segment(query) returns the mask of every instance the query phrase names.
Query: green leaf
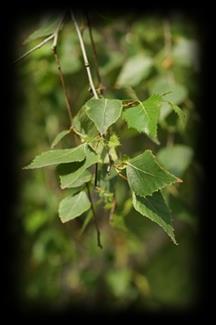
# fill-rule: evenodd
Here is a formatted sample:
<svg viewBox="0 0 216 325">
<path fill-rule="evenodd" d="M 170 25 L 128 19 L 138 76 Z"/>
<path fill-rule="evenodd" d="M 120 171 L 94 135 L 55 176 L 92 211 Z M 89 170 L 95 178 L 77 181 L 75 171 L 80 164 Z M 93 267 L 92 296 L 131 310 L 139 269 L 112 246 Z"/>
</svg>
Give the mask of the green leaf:
<svg viewBox="0 0 216 325">
<path fill-rule="evenodd" d="M 39 28 L 36 30 L 31 34 L 28 37 L 25 41 L 24 44 L 37 39 L 40 38 L 48 36 L 52 34 L 53 34 L 56 29 L 62 18 L 63 17 L 57 17 L 59 18 L 53 17 L 45 17 L 40 23 Z"/>
<path fill-rule="evenodd" d="M 186 123 L 186 115 L 183 110 L 178 107 L 177 105 L 170 101 L 168 101 L 168 102 L 170 106 L 178 116 L 179 118 L 181 128 L 185 129 L 184 128 Z"/>
<path fill-rule="evenodd" d="M 77 131 L 84 135 L 82 136 L 86 136 L 90 139 L 95 138 L 98 134 L 98 132 L 94 124 L 88 117 L 86 113 L 86 108 L 84 107 L 82 107 L 76 115 L 73 120 L 73 125 Z"/>
<path fill-rule="evenodd" d="M 160 191 L 156 192 L 151 196 L 143 197 L 137 196 L 133 191 L 133 205 L 136 211 L 138 212 L 152 221 L 158 224 L 165 231 L 175 244 L 177 244 L 174 234 L 174 230 L 172 226 L 170 212 L 160 192 L 158 192 Z"/>
<path fill-rule="evenodd" d="M 73 164 L 70 173 L 65 175 L 61 175 L 60 178 L 61 185 L 60 185 L 62 189 L 73 187 L 76 187 L 80 180 L 84 181 L 84 179 L 90 179 L 88 178 L 90 177 L 83 173 L 86 171 L 87 167 L 88 168 L 99 161 L 99 157 L 93 151 L 86 147 L 85 154 L 86 158 L 84 162 L 81 166 L 79 164 L 78 169 L 76 164 Z"/>
<path fill-rule="evenodd" d="M 153 95 L 146 100 L 140 103 L 139 105 L 126 110 L 123 114 L 123 118 L 125 119 L 127 123 L 129 128 L 133 128 L 140 132 L 146 133 L 152 140 L 158 144 L 157 131 L 157 127 L 160 115 L 160 109 L 163 98 L 159 95 Z"/>
<path fill-rule="evenodd" d="M 157 157 L 161 164 L 177 177 L 181 177 L 191 162 L 193 156 L 193 152 L 191 148 L 187 146 L 183 145 L 173 145 L 175 146 L 167 147 L 162 149 L 158 152 Z"/>
<path fill-rule="evenodd" d="M 73 219 L 79 216 L 85 212 L 85 211 L 89 210 L 91 205 L 89 200 L 85 192 L 81 190 L 81 192 L 74 196 L 68 196 L 61 201 L 59 207 L 59 216 L 62 222 L 64 223 Z"/>
<path fill-rule="evenodd" d="M 91 180 L 92 176 L 92 175 L 88 170 L 84 170 L 84 173 L 83 171 L 80 175 L 79 173 L 80 176 L 77 178 L 76 179 L 70 186 L 72 188 L 78 187 L 83 185 Z"/>
<path fill-rule="evenodd" d="M 24 169 L 31 169 L 44 167 L 48 166 L 74 162 L 81 161 L 85 159 L 85 154 L 84 145 L 80 145 L 80 146 L 74 148 L 68 149 L 57 149 L 51 150 L 44 152 L 37 156 L 36 157 L 28 166 L 24 167 Z"/>
<path fill-rule="evenodd" d="M 70 130 L 64 130 L 59 133 L 57 135 L 53 141 L 51 145 L 51 148 L 54 148 L 66 135 L 70 133 Z"/>
<path fill-rule="evenodd" d="M 128 292 L 130 292 L 131 287 L 131 283 L 132 273 L 130 269 L 122 268 L 118 269 L 114 269 L 112 268 L 106 272 L 106 278 L 107 286 L 111 292 L 111 294 L 115 297 L 119 299 L 122 298 L 123 300 L 126 295 L 127 297 Z"/>
<path fill-rule="evenodd" d="M 94 123 L 97 129 L 100 133 L 101 134 L 105 134 L 108 128 L 118 120 L 121 114 L 122 108 L 122 103 L 120 100 L 103 98 L 104 99 L 95 99 L 93 98 L 88 101 L 85 105 L 86 109 L 86 112 L 88 116 Z"/>
<path fill-rule="evenodd" d="M 198 59 L 199 48 L 198 44 L 196 40 L 188 39 L 182 37 L 178 37 L 180 38 L 176 39 L 176 44 L 173 48 L 172 54 L 173 58 L 175 61 L 175 63 L 185 66 L 189 67 L 192 66 L 196 68 L 197 68 L 199 60 Z"/>
<path fill-rule="evenodd" d="M 148 76 L 152 67 L 153 63 L 152 59 L 142 54 L 139 54 L 132 57 L 126 62 L 121 71 L 117 80 L 117 86 L 121 87 L 126 86 L 135 86 L 139 84 L 142 80 Z"/>
<path fill-rule="evenodd" d="M 160 166 L 156 158 L 150 150 L 146 150 L 143 154 L 139 155 L 132 159 L 127 162 L 127 166 L 126 170 L 127 174 L 128 182 L 131 189 L 133 191 L 138 195 L 143 196 L 150 195 L 154 192 L 180 180 Z"/>
</svg>

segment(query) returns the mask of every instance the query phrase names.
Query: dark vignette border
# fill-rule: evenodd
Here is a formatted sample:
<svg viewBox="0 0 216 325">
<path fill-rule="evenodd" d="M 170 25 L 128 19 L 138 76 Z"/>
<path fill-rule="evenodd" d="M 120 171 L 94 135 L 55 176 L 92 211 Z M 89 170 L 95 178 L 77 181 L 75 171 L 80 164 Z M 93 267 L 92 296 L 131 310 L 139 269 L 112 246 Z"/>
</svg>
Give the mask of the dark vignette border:
<svg viewBox="0 0 216 325">
<path fill-rule="evenodd" d="M 207 181 L 208 151 L 208 146 L 210 139 L 207 139 L 208 130 L 210 129 L 210 124 L 207 120 L 207 113 L 210 109 L 209 97 L 211 93 L 209 89 L 211 81 L 209 81 L 211 60 L 210 37 L 209 33 L 213 32 L 208 19 L 208 15 L 204 17 L 202 10 L 198 9 L 174 8 L 170 6 L 141 7 L 121 9 L 116 10 L 116 13 L 123 15 L 132 10 L 136 11 L 138 15 L 148 11 L 152 13 L 158 12 L 159 14 L 166 15 L 172 14 L 173 11 L 182 11 L 197 24 L 199 33 L 201 48 L 201 71 L 199 83 L 200 93 L 197 100 L 198 107 L 202 120 L 197 142 L 197 158 L 203 167 L 205 174 L 205 178 L 199 185 L 200 189 L 198 198 L 200 215 L 200 232 L 199 236 L 200 268 L 198 271 L 200 280 L 199 297 L 198 304 L 191 310 L 169 312 L 169 310 L 159 313 L 137 313 L 132 308 L 124 311 L 120 314 L 112 314 L 105 311 L 96 311 L 92 312 L 86 311 L 80 306 L 74 306 L 73 310 L 66 309 L 60 313 L 56 314 L 48 311 L 44 314 L 40 309 L 36 309 L 27 314 L 24 313 L 24 306 L 20 306 L 19 297 L 17 293 L 17 279 L 16 275 L 19 267 L 19 262 L 18 258 L 20 230 L 18 225 L 14 222 L 14 211 L 19 194 L 19 184 L 17 174 L 16 158 L 18 154 L 17 146 L 16 127 L 19 120 L 19 114 L 16 104 L 16 93 L 17 85 L 16 70 L 13 64 L 17 30 L 24 20 L 30 16 L 51 9 L 64 9 L 68 7 L 57 8 L 53 6 L 47 7 L 40 7 L 38 3 L 35 7 L 19 6 L 14 5 L 1 13 L 1 71 L 2 91 L 1 98 L 3 98 L 1 110 L 1 129 L 2 133 L 1 140 L 3 147 L 1 151 L 2 175 L 4 177 L 1 188 L 2 192 L 1 219 L 2 224 L 1 228 L 2 240 L 2 266 L 0 270 L 4 272 L 1 278 L 5 291 L 1 294 L 3 299 L 3 309 L 9 318 L 15 316 L 19 318 L 36 319 L 47 316 L 58 319 L 58 316 L 71 316 L 71 320 L 76 317 L 90 320 L 98 316 L 104 316 L 106 313 L 106 321 L 113 316 L 117 322 L 123 317 L 127 320 L 134 320 L 139 316 L 141 321 L 170 319 L 182 321 L 187 320 L 192 320 L 196 317 L 206 319 L 209 312 L 208 302 L 210 278 L 209 279 L 208 260 L 210 259 L 209 244 L 211 217 L 210 211 L 207 207 L 208 190 Z M 108 8 L 102 8 L 103 9 L 112 11 L 112 5 Z"/>
</svg>

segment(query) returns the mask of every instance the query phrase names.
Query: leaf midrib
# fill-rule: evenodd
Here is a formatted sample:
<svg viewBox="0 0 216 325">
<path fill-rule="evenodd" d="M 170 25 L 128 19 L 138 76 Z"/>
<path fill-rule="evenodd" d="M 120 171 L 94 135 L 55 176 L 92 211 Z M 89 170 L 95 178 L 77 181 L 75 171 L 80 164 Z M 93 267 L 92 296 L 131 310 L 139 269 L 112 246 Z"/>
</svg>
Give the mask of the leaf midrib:
<svg viewBox="0 0 216 325">
<path fill-rule="evenodd" d="M 139 168 L 140 167 L 135 167 L 137 166 L 130 164 L 128 161 L 127 163 L 128 165 L 137 170 L 145 174 L 150 175 L 150 176 L 154 177 L 156 176 L 152 174 Z"/>
<path fill-rule="evenodd" d="M 102 135 L 105 131 L 104 128 L 105 122 L 105 118 L 106 114 L 104 113 L 106 113 L 107 99 L 105 98 L 104 106 L 103 115 L 103 120 L 102 127 L 103 125 L 102 130 Z"/>
</svg>

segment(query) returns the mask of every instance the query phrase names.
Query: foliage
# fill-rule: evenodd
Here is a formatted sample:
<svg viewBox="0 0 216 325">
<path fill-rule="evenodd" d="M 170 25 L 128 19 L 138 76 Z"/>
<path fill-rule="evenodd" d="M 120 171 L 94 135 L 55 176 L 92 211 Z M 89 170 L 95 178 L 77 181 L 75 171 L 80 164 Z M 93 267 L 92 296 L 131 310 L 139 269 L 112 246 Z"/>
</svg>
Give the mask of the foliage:
<svg viewBox="0 0 216 325">
<path fill-rule="evenodd" d="M 154 286 L 154 275 L 170 258 L 165 255 L 157 265 L 146 262 L 146 255 L 160 236 L 164 238 L 160 228 L 178 245 L 175 254 L 181 253 L 179 267 L 173 274 L 174 282 L 181 276 L 186 257 L 181 251 L 184 246 L 190 259 L 190 231 L 186 227 L 193 227 L 195 221 L 193 200 L 195 181 L 190 178 L 194 170 L 190 171 L 193 157 L 195 113 L 193 80 L 197 67 L 188 48 L 195 48 L 194 32 L 184 32 L 184 24 L 176 18 L 169 26 L 172 42 L 171 46 L 167 45 L 167 34 L 154 18 L 128 16 L 125 21 L 119 18 L 106 19 L 98 14 L 92 21 L 102 83 L 96 83 L 95 66 L 91 43 L 84 17 L 78 22 L 84 25 L 83 37 L 99 98 L 93 98 L 88 89 L 88 81 L 77 36 L 72 24 L 66 21 L 60 29 L 57 48 L 66 85 L 72 102 L 73 122 L 68 127 L 63 91 L 60 87 L 57 67 L 49 44 L 34 52 L 20 66 L 20 73 L 26 88 L 22 129 L 20 133 L 23 145 L 23 152 L 28 158 L 23 159 L 22 166 L 36 154 L 36 158 L 26 168 L 30 169 L 53 166 L 27 174 L 23 194 L 23 202 L 27 202 L 27 208 L 23 206 L 24 226 L 29 236 L 34 236 L 30 258 L 36 269 L 27 289 L 27 295 L 33 299 L 41 296 L 54 301 L 64 287 L 68 290 L 65 294 L 73 302 L 85 301 L 86 293 L 99 301 L 104 298 L 114 306 L 127 305 L 137 300 L 141 306 L 157 307 L 157 296 L 168 305 L 184 303 L 188 298 L 177 297 L 191 281 L 189 272 L 181 283 L 176 284 L 175 292 L 163 296 L 158 274 L 158 292 Z M 51 18 L 50 28 L 33 33 L 26 45 L 26 51 L 54 32 L 60 22 Z M 99 254 L 95 241 L 93 220 L 95 210 L 104 250 Z M 186 225 L 185 237 L 178 229 L 179 222 Z M 55 216 L 58 210 L 61 222 L 74 221 L 61 225 Z M 174 235 L 173 216 L 176 220 L 176 239 Z M 64 273 L 64 283 L 55 280 Z M 100 293 L 100 288 L 107 288 L 105 297 Z M 168 284 L 169 280 L 165 273 L 163 281 Z M 50 288 L 48 276 L 55 284 Z M 80 261 L 75 269 L 73 263 Z M 99 25 L 93 26 L 96 18 Z M 28 116 L 28 121 L 24 119 L 24 114 Z M 131 269 L 131 257 L 134 264 Z M 101 93 L 100 86 L 105 86 Z"/>
</svg>

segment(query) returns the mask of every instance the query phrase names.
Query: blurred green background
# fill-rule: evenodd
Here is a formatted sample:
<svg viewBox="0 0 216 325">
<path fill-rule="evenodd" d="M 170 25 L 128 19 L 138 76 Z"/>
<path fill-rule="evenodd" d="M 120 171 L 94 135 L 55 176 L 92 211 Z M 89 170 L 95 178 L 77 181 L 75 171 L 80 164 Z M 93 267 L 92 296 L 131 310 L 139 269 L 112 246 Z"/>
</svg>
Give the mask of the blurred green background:
<svg viewBox="0 0 216 325">
<path fill-rule="evenodd" d="M 169 18 L 157 16 L 128 14 L 123 16 L 96 12 L 90 15 L 98 57 L 100 71 L 103 83 L 106 87 L 104 95 L 110 98 L 130 99 L 125 86 L 131 86 L 142 100 L 151 94 L 171 91 L 170 98 L 184 110 L 187 116 L 186 131 L 182 130 L 174 114 L 164 107 L 159 129 L 160 146 L 154 144 L 144 135 L 139 135 L 132 129 L 128 130 L 125 124 L 120 124 L 116 131 L 122 142 L 121 151 L 126 154 L 135 155 L 147 148 L 151 148 L 166 165 L 184 180 L 183 184 L 171 189 L 170 202 L 172 208 L 178 246 L 173 245 L 160 228 L 140 215 L 132 208 L 128 186 L 120 179 L 115 188 L 118 202 L 118 208 L 110 226 L 107 211 L 101 206 L 97 209 L 104 249 L 97 248 L 94 224 L 89 224 L 81 236 L 80 232 L 86 215 L 62 225 L 57 212 L 59 200 L 66 194 L 60 190 L 54 167 L 33 171 L 25 171 L 21 168 L 29 163 L 35 155 L 49 148 L 57 133 L 69 126 L 66 108 L 57 68 L 49 43 L 17 64 L 18 88 L 18 137 L 20 190 L 17 211 L 17 219 L 22 229 L 20 236 L 21 247 L 19 256 L 20 268 L 18 273 L 20 298 L 26 308 L 39 304 L 49 307 L 54 310 L 75 304 L 95 308 L 122 309 L 132 306 L 142 310 L 179 309 L 191 307 L 197 301 L 198 295 L 197 268 L 198 264 L 197 237 L 199 226 L 197 212 L 197 183 L 203 172 L 196 159 L 197 133 L 199 126 L 199 115 L 197 111 L 197 102 L 199 70 L 199 40 L 196 24 L 177 13 Z M 84 103 L 91 96 L 77 36 L 73 25 L 68 18 L 60 35 L 58 49 L 61 64 L 72 105 L 73 112 L 77 112 Z M 34 20 L 28 19 L 17 35 L 17 56 L 30 49 L 41 40 L 34 40 L 21 46 L 22 41 L 35 30 L 43 17 L 35 17 Z M 84 29 L 84 38 L 95 81 L 96 77 L 91 45 L 88 30 Z M 72 138 L 67 138 L 59 147 L 69 147 L 75 145 Z M 85 20 L 81 17 L 80 24 L 85 28 Z"/>
</svg>

